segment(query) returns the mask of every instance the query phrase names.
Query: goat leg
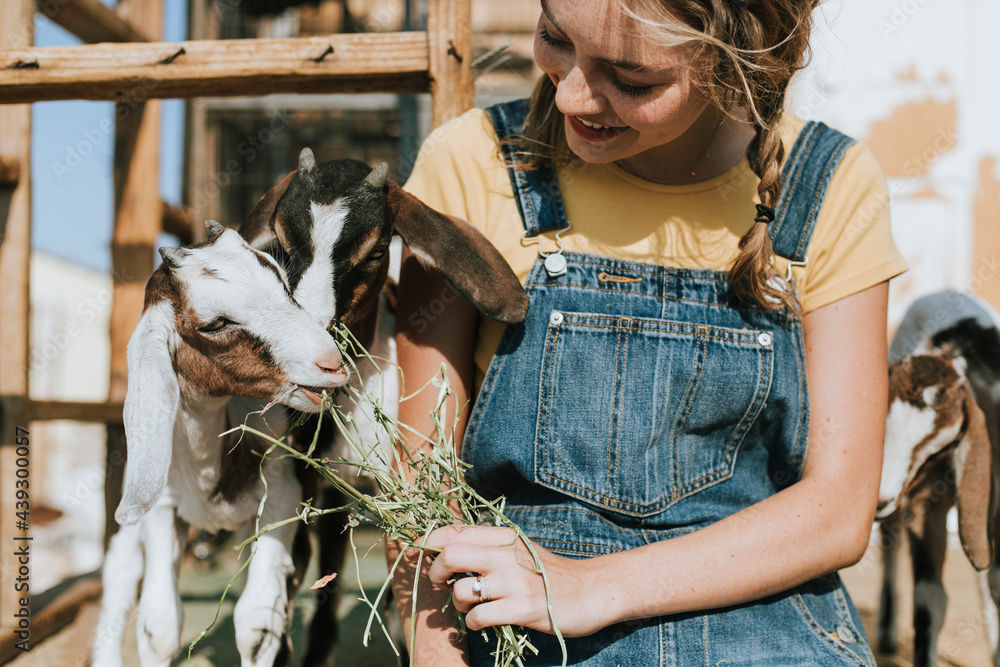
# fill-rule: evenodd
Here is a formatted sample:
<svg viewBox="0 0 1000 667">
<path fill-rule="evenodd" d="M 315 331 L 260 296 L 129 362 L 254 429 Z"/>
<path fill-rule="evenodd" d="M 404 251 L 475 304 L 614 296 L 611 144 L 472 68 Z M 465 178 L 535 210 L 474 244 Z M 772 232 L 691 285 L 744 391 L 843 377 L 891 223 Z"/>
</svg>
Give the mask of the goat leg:
<svg viewBox="0 0 1000 667">
<path fill-rule="evenodd" d="M 333 657 L 339 638 L 339 628 L 336 614 L 340 595 L 340 576 L 325 584 L 316 594 L 316 608 L 309 628 L 308 649 L 302 667 L 330 667 L 334 664 Z M 342 572 L 348 537 L 346 528 L 350 515 L 349 510 L 322 515 L 317 522 L 319 548 L 318 565 L 320 577 Z M 345 507 L 349 499 L 333 487 L 326 487 L 323 491 L 323 508 Z"/>
<path fill-rule="evenodd" d="M 102 572 L 102 595 L 101 610 L 91 649 L 91 664 L 95 667 L 122 667 L 122 641 L 129 614 L 135 603 L 143 568 L 143 553 L 140 526 L 124 526 L 111 539 Z"/>
<path fill-rule="evenodd" d="M 1000 564 L 995 556 L 993 565 L 985 572 L 980 573 L 982 616 L 986 629 L 986 633 L 993 656 L 994 667 L 1000 667 L 1000 642 L 997 637 L 1000 633 L 1000 588 Z"/>
<path fill-rule="evenodd" d="M 947 545 L 946 515 L 954 502 L 954 487 L 946 482 L 946 470 L 933 470 L 912 495 L 909 505 L 912 517 L 908 522 L 910 547 L 914 578 L 914 605 L 913 614 L 915 638 L 914 653 L 914 666 L 919 667 L 936 667 L 938 663 L 938 637 L 944 622 L 948 597 L 943 586 L 942 575 Z"/>
<path fill-rule="evenodd" d="M 878 651 L 884 655 L 894 655 L 898 647 L 898 598 L 896 586 L 897 569 L 900 543 L 903 538 L 903 527 L 900 518 L 901 512 L 897 511 L 883 521 L 879 528 L 883 573 L 878 622 Z"/>
<path fill-rule="evenodd" d="M 256 541 L 253 558 L 248 568 L 247 582 L 234 610 L 237 646 L 243 667 L 270 667 L 291 661 L 288 641 L 289 579 L 294 578 L 295 570 L 292 554 L 294 540 L 298 527 L 295 523 L 284 525 L 261 535 Z M 269 495 L 260 519 L 260 525 L 265 526 L 294 515 L 301 497 L 301 488 L 288 462 L 268 461 L 266 473 L 269 477 Z"/>
<path fill-rule="evenodd" d="M 136 627 L 140 662 L 143 667 L 168 667 L 181 644 L 181 632 L 184 614 L 179 592 L 178 581 L 180 563 L 187 537 L 187 524 L 177 516 L 173 506 L 160 502 L 143 517 L 139 525 L 145 556 L 145 566 Z"/>
<path fill-rule="evenodd" d="M 298 523 L 292 546 L 293 573 L 287 577 L 286 582 L 287 597 L 288 601 L 286 612 L 287 622 L 289 626 L 294 616 L 294 604 L 308 567 L 312 552 L 308 526 L 303 523 Z M 275 662 L 275 667 L 292 664 L 292 645 L 290 632 L 286 632 L 284 638 L 284 646 Z"/>
</svg>

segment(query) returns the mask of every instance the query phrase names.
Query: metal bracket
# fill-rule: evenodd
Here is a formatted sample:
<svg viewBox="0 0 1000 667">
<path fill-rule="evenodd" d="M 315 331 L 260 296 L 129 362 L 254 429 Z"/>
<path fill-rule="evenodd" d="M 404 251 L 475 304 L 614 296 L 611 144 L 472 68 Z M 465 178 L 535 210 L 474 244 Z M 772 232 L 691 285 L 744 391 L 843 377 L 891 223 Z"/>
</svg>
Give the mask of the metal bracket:
<svg viewBox="0 0 1000 667">
<path fill-rule="evenodd" d="M 807 265 L 808 261 L 808 257 L 804 257 L 803 261 L 799 262 L 794 261 L 790 261 L 788 265 L 787 264 L 786 282 L 791 283 L 793 282 L 792 269 L 795 266 L 799 266 L 803 267 Z"/>
<path fill-rule="evenodd" d="M 521 233 L 522 244 L 533 243 L 538 243 L 538 253 L 543 260 L 544 267 L 549 277 L 557 277 L 563 275 L 567 272 L 566 264 L 566 260 L 563 254 L 564 248 L 563 244 L 561 240 L 561 235 L 572 227 L 571 223 L 567 219 L 566 226 L 558 230 L 555 235 L 555 241 L 557 245 L 557 250 L 546 252 L 541 249 L 541 239 L 540 235 L 532 236 L 529 237 L 527 231 Z"/>
</svg>

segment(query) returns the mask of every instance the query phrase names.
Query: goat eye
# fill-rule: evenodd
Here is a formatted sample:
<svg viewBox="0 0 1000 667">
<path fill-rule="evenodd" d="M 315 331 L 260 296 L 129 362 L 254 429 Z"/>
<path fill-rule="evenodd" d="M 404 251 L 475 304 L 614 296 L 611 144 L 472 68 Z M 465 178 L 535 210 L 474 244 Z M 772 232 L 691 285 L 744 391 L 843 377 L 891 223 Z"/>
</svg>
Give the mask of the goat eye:
<svg viewBox="0 0 1000 667">
<path fill-rule="evenodd" d="M 386 254 L 389 249 L 385 246 L 378 246 L 370 253 L 369 258 L 371 260 L 379 260 L 383 258 Z"/>
<path fill-rule="evenodd" d="M 234 323 L 226 317 L 221 316 L 214 319 L 207 324 L 199 328 L 198 330 L 203 333 L 215 333 Z"/>
</svg>

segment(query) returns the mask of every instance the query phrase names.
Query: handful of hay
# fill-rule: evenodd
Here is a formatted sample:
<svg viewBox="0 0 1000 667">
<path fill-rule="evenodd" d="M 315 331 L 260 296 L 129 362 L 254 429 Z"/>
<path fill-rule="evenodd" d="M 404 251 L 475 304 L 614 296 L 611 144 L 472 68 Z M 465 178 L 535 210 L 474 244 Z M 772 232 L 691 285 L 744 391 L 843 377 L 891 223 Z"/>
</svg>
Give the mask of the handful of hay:
<svg viewBox="0 0 1000 667">
<path fill-rule="evenodd" d="M 420 550 L 416 567 L 419 573 L 426 552 L 436 550 L 423 546 L 423 541 L 434 529 L 445 526 L 486 524 L 511 528 L 527 547 L 535 562 L 525 566 L 542 577 L 549 600 L 549 583 L 537 552 L 518 527 L 503 514 L 504 499 L 486 500 L 465 482 L 463 472 L 469 466 L 458 458 L 454 442 L 454 426 L 443 423 L 445 402 L 453 394 L 443 367 L 440 373 L 417 392 L 434 385 L 439 391 L 431 416 L 437 437 L 432 441 L 384 412 L 384 393 L 344 386 L 336 397 L 349 404 L 346 409 L 327 396 L 319 419 L 330 418 L 349 443 L 358 462 L 313 457 L 317 444 L 315 438 L 304 453 L 286 443 L 285 438 L 275 439 L 244 425 L 233 429 L 252 433 L 270 444 L 262 460 L 272 456 L 291 457 L 309 466 L 348 497 L 353 514 L 349 530 L 363 521 L 375 526 L 400 544 L 400 553 L 374 600 L 369 600 L 362 587 L 361 600 L 371 608 L 365 632 L 364 645 L 368 642 L 373 621 L 377 620 L 391 646 L 392 641 L 378 611 L 396 569 L 409 547 Z M 522 630 L 506 625 L 492 628 L 496 644 L 494 664 L 500 667 L 523 666 L 526 652 L 538 653 Z M 374 430 L 389 439 L 395 460 L 383 461 L 384 442 L 362 442 L 353 422 L 350 405 L 360 408 L 383 428 Z M 343 511 L 344 507 L 319 509 L 306 502 L 296 516 L 263 527 L 259 525 L 260 507 L 257 516 L 256 533 L 236 548 L 241 550 L 250 544 L 252 559 L 256 538 L 268 531 L 295 521 L 308 521 L 325 513 Z M 350 363 L 355 374 L 359 371 L 353 359 L 366 359 L 376 367 L 375 361 L 345 327 L 338 327 L 335 333 L 346 363 Z M 376 490 L 372 495 L 361 492 L 337 472 L 343 466 L 355 466 L 374 481 Z M 412 658 L 419 577 L 415 577 L 412 594 L 410 654 Z M 550 602 L 549 615 L 563 651 L 563 666 L 566 662 L 565 644 L 556 624 Z M 426 446 L 407 446 L 409 436 Z M 460 627 L 465 627 L 458 611 Z M 266 489 L 261 508 L 267 500 Z"/>
</svg>

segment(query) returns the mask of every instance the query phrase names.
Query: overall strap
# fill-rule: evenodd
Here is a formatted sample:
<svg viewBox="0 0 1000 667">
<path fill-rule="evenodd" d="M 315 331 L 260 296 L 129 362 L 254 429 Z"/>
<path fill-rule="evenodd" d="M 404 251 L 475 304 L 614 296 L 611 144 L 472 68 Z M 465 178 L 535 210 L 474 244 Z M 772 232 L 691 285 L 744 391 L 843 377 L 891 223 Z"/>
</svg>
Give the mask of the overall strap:
<svg viewBox="0 0 1000 667">
<path fill-rule="evenodd" d="M 829 185 L 835 171 L 847 150 L 855 140 L 819 122 L 809 121 L 798 136 L 787 158 L 783 173 L 783 184 L 781 196 L 775 209 L 776 219 L 770 226 L 769 231 L 775 254 L 795 262 L 805 262 L 805 254 Z"/>
<path fill-rule="evenodd" d="M 529 100 L 518 100 L 492 106 L 486 109 L 492 117 L 496 133 L 501 142 L 501 149 L 524 228 L 528 236 L 536 236 L 542 232 L 561 229 L 566 226 L 566 215 L 555 170 L 550 164 L 538 169 L 526 170 L 515 168 L 518 163 L 518 154 L 514 147 L 502 141 L 507 137 L 521 132 L 529 109 Z"/>
<path fill-rule="evenodd" d="M 810 121 L 803 128 L 787 157 L 783 173 L 783 188 L 776 210 L 776 217 L 769 230 L 775 254 L 797 262 L 805 261 L 805 252 L 814 230 L 818 215 L 834 172 L 854 140 L 820 122 Z M 563 228 L 567 221 L 557 177 L 551 165 L 531 170 L 516 169 L 518 154 L 511 145 L 502 142 L 505 138 L 522 130 L 529 108 L 529 100 L 516 100 L 486 108 L 493 120 L 523 225 L 528 237 Z"/>
</svg>

